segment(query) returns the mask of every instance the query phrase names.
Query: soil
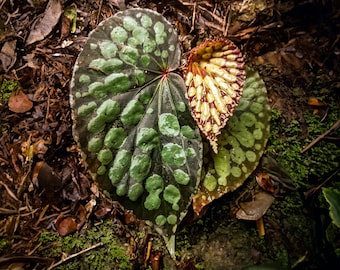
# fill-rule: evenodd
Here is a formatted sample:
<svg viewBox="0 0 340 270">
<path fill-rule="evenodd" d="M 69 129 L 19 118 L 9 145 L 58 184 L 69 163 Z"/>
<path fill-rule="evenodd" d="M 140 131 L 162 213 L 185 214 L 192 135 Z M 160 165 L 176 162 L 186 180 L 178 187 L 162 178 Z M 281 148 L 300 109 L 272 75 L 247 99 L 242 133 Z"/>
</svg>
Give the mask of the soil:
<svg viewBox="0 0 340 270">
<path fill-rule="evenodd" d="M 291 154 L 275 147 L 275 139 L 302 141 L 312 134 L 315 138 L 322 133 L 314 134 L 306 116 L 307 112 L 318 117 L 329 129 L 339 117 L 339 107 L 340 65 L 340 7 L 337 1 L 328 0 L 294 1 L 255 0 L 247 1 L 187 1 L 101 0 L 79 1 L 50 0 L 30 1 L 0 0 L 0 82 L 1 86 L 0 109 L 1 120 L 0 125 L 0 269 L 46 269 L 61 261 L 59 269 L 68 269 L 60 254 L 53 256 L 45 251 L 49 248 L 41 239 L 41 232 L 48 232 L 61 236 L 82 235 L 105 220 L 113 220 L 115 235 L 121 238 L 120 245 L 125 246 L 134 269 L 242 269 L 248 266 L 262 265 L 263 269 L 313 269 L 326 268 L 339 261 L 340 236 L 339 228 L 329 229 L 330 220 L 327 207 L 320 205 L 320 189 L 323 180 L 328 179 L 327 185 L 337 185 L 339 177 L 339 157 L 327 157 L 318 152 L 319 162 L 329 164 L 324 171 L 313 172 L 315 164 L 310 164 L 310 174 L 282 164 L 291 174 L 296 187 L 295 191 L 288 191 L 275 201 L 264 217 L 266 232 L 264 237 L 258 235 L 255 221 L 241 221 L 232 217 L 233 203 L 255 180 L 250 177 L 241 189 L 212 203 L 202 218 L 194 221 L 189 218 L 180 225 L 177 238 L 177 262 L 170 259 L 160 238 L 130 212 L 105 196 L 94 183 L 84 166 L 72 134 L 72 123 L 69 99 L 69 88 L 73 67 L 90 31 L 96 28 L 99 22 L 123 9 L 137 7 L 153 9 L 165 16 L 178 32 L 183 54 L 183 64 L 191 48 L 208 38 L 229 38 L 239 46 L 248 65 L 258 70 L 266 84 L 271 107 L 276 114 L 272 116 L 274 134 L 269 141 L 268 152 L 280 160 L 289 160 Z M 332 133 L 326 140 L 337 149 L 339 142 L 339 133 Z M 299 132 L 295 133 L 293 123 L 298 124 Z M 122 269 L 117 265 L 107 269 Z M 308 155 L 299 157 L 308 160 Z M 290 165 L 295 163 L 293 155 Z M 76 19 L 74 29 L 72 19 Z"/>
</svg>

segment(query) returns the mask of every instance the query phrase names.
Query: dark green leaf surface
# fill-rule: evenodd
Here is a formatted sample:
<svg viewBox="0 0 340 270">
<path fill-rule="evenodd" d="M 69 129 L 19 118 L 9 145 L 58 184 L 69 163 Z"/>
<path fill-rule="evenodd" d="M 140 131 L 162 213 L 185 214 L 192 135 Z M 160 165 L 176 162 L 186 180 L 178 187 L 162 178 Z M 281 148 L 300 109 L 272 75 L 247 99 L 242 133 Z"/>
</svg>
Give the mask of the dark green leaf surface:
<svg viewBox="0 0 340 270">
<path fill-rule="evenodd" d="M 170 71 L 179 66 L 181 53 L 177 40 L 177 36 L 171 25 L 158 13 L 143 9 L 130 9 L 119 13 L 101 23 L 90 35 L 87 42 L 77 60 L 71 86 L 71 101 L 74 119 L 74 135 L 80 146 L 89 169 L 100 186 L 110 192 L 113 199 L 117 199 L 126 207 L 133 210 L 139 218 L 152 222 L 165 237 L 170 237 L 176 232 L 176 227 L 184 216 L 200 178 L 202 158 L 202 148 L 199 131 L 192 118 L 185 95 L 186 89 L 182 77 Z"/>
<path fill-rule="evenodd" d="M 330 205 L 329 209 L 330 211 L 330 217 L 331 217 L 334 224 L 339 228 L 340 228 L 340 191 L 335 189 L 327 188 L 322 188 L 322 191 L 327 201 Z"/>
</svg>

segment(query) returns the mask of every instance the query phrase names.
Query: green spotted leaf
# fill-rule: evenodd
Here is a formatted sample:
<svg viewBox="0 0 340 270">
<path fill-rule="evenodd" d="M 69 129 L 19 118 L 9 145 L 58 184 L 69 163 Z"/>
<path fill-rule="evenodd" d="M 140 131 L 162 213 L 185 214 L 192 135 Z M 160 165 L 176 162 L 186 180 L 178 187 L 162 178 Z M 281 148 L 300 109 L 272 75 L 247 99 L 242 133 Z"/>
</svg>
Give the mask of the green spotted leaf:
<svg viewBox="0 0 340 270">
<path fill-rule="evenodd" d="M 207 147 L 203 166 L 201 183 L 198 190 L 193 199 L 193 208 L 196 215 L 199 216 L 202 210 L 207 204 L 229 192 L 231 192 L 243 184 L 243 183 L 255 169 L 258 165 L 266 145 L 269 135 L 269 123 L 270 119 L 269 108 L 266 89 L 264 83 L 257 72 L 248 68 L 246 71 L 246 79 L 242 95 L 232 117 L 228 121 L 225 128 L 222 129 L 217 141 L 218 147 L 218 152 L 217 154 Z"/>
<path fill-rule="evenodd" d="M 138 217 L 155 225 L 166 241 L 171 254 L 174 255 L 174 235 L 178 224 L 184 217 L 200 179 L 202 160 L 202 144 L 199 130 L 191 116 L 190 108 L 185 95 L 186 87 L 183 78 L 171 71 L 179 67 L 181 54 L 176 34 L 170 23 L 157 13 L 147 9 L 131 9 L 120 12 L 104 21 L 91 33 L 75 65 L 71 86 L 71 103 L 74 121 L 74 136 L 80 147 L 90 172 L 101 187 L 109 192 L 113 199 L 117 200 L 128 209 L 132 209 Z"/>
</svg>

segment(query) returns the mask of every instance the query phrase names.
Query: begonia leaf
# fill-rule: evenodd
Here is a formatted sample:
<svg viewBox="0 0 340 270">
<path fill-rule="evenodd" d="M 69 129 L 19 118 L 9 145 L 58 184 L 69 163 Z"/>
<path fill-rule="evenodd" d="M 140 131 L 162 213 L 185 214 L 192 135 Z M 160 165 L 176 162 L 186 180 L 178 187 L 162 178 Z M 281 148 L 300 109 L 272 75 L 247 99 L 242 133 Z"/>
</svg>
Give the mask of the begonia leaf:
<svg viewBox="0 0 340 270">
<path fill-rule="evenodd" d="M 76 63 L 71 86 L 71 104 L 73 109 L 74 127 L 74 135 L 82 151 L 90 172 L 102 188 L 108 191 L 113 199 L 117 200 L 128 209 L 133 210 L 137 217 L 152 223 L 165 238 L 170 253 L 174 256 L 174 236 L 177 226 L 184 217 L 200 178 L 202 159 L 202 147 L 199 130 L 191 116 L 190 109 L 185 95 L 186 89 L 184 81 L 174 70 L 179 67 L 181 54 L 176 34 L 170 23 L 158 13 L 145 9 L 129 9 L 118 13 L 103 22 L 91 33 Z"/>
<path fill-rule="evenodd" d="M 204 155 L 204 161 L 202 173 L 202 179 L 198 190 L 193 199 L 193 210 L 198 217 L 204 207 L 214 200 L 229 192 L 231 192 L 243 184 L 243 183 L 256 168 L 264 151 L 269 135 L 270 120 L 269 107 L 266 89 L 263 81 L 257 72 L 248 68 L 246 71 L 246 79 L 242 96 L 237 107 L 236 107 L 233 115 L 222 130 L 218 138 L 218 152 L 217 154 L 207 148 Z"/>
</svg>

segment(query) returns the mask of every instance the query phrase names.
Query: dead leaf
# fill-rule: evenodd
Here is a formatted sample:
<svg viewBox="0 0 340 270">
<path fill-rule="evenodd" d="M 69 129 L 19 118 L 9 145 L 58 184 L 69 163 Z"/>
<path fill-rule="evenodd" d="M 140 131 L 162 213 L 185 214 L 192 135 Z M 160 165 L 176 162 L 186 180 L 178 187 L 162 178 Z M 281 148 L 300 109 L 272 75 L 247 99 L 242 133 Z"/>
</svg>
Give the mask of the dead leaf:
<svg viewBox="0 0 340 270">
<path fill-rule="evenodd" d="M 33 52 L 32 54 L 28 54 L 25 56 L 23 56 L 23 59 L 27 62 L 27 66 L 35 70 L 40 68 L 40 66 L 37 60 L 36 58 L 35 60 L 35 55 Z"/>
<path fill-rule="evenodd" d="M 105 199 L 107 200 L 100 200 L 100 204 L 98 205 L 97 206 L 95 211 L 94 214 L 98 219 L 101 218 L 105 217 L 104 216 L 112 211 L 112 205 L 109 200 Z"/>
<path fill-rule="evenodd" d="M 308 100 L 308 105 L 314 106 L 321 107 L 325 106 L 325 104 L 315 97 L 310 97 Z"/>
<path fill-rule="evenodd" d="M 33 145 L 33 150 L 35 155 L 43 155 L 47 152 L 48 148 L 46 145 L 46 144 L 50 144 L 49 141 L 46 140 L 42 138 L 38 139 Z"/>
<path fill-rule="evenodd" d="M 111 212 L 112 209 L 108 207 L 100 206 L 94 213 L 95 216 L 97 216 L 95 217 L 99 219 L 104 217 L 104 216 L 110 212 Z"/>
<path fill-rule="evenodd" d="M 270 65 L 278 69 L 279 70 L 281 70 L 282 62 L 282 55 L 279 53 L 275 51 L 271 51 L 261 56 L 255 57 L 255 63 L 258 65 Z"/>
<path fill-rule="evenodd" d="M 50 0 L 45 10 L 43 17 L 34 22 L 34 23 L 28 37 L 26 41 L 26 45 L 29 45 L 41 40 L 42 40 L 49 34 L 50 34 L 53 29 L 58 22 L 60 17 L 62 13 L 62 8 L 61 1 L 59 0 Z"/>
<path fill-rule="evenodd" d="M 288 53 L 282 50 L 281 49 L 281 53 L 282 59 L 284 59 L 286 63 L 292 66 L 297 70 L 298 70 L 302 67 L 304 63 L 303 59 L 298 58 L 295 54 L 291 53 L 288 52 Z"/>
<path fill-rule="evenodd" d="M 290 190 L 295 190 L 295 187 L 293 182 L 288 172 L 273 158 L 268 155 L 263 155 L 260 162 L 260 167 L 264 172 L 268 174 L 277 192 L 277 185 L 281 186 L 279 191 L 283 191 L 281 187 L 283 187 Z"/>
<path fill-rule="evenodd" d="M 88 219 L 90 213 L 87 211 L 86 207 L 81 204 L 79 204 L 77 211 L 77 212 L 76 216 L 78 221 L 79 221 L 77 225 L 77 229 L 79 229 L 85 224 Z"/>
<path fill-rule="evenodd" d="M 0 72 L 4 71 L 4 73 L 5 73 L 12 68 L 16 61 L 17 57 L 16 51 L 16 45 L 17 41 L 15 40 L 11 40 L 13 41 L 7 41 L 3 46 L 0 53 L 0 61 L 1 63 Z"/>
<path fill-rule="evenodd" d="M 266 173 L 258 173 L 256 176 L 256 180 L 257 182 L 264 190 L 273 194 L 275 193 L 275 188 L 270 178 L 270 176 Z"/>
<path fill-rule="evenodd" d="M 125 10 L 126 9 L 126 5 L 124 0 L 111 0 L 110 3 L 114 6 L 121 10 Z"/>
<path fill-rule="evenodd" d="M 96 206 L 96 200 L 92 198 L 89 202 L 86 203 L 85 208 L 88 213 L 92 213 L 94 206 Z"/>
<path fill-rule="evenodd" d="M 32 101 L 29 100 L 26 94 L 21 91 L 20 90 L 17 94 L 13 92 L 8 101 L 8 103 L 9 108 L 12 112 L 19 113 L 24 113 L 32 109 L 33 105 Z"/>
<path fill-rule="evenodd" d="M 56 225 L 59 235 L 61 236 L 65 236 L 70 234 L 76 231 L 77 229 L 77 223 L 74 218 L 70 217 L 65 217 L 67 218 L 63 219 L 59 222 L 57 223 L 56 221 Z"/>
<path fill-rule="evenodd" d="M 59 190 L 62 186 L 62 180 L 57 176 L 53 170 L 53 168 L 51 167 L 43 161 L 39 161 L 41 162 L 37 162 L 33 170 L 32 180 L 36 186 L 38 186 L 42 188 L 44 188 L 49 191 L 55 191 Z"/>
<path fill-rule="evenodd" d="M 125 213 L 124 218 L 124 222 L 127 226 L 128 225 L 132 223 L 136 222 L 136 217 L 134 213 L 132 212 L 134 211 L 128 210 Z"/>
<path fill-rule="evenodd" d="M 237 219 L 250 220 L 257 220 L 261 218 L 264 215 L 275 199 L 273 196 L 266 192 L 258 192 L 254 197 L 254 199 L 250 201 L 244 202 L 240 202 L 240 207 L 236 214 Z"/>
</svg>

